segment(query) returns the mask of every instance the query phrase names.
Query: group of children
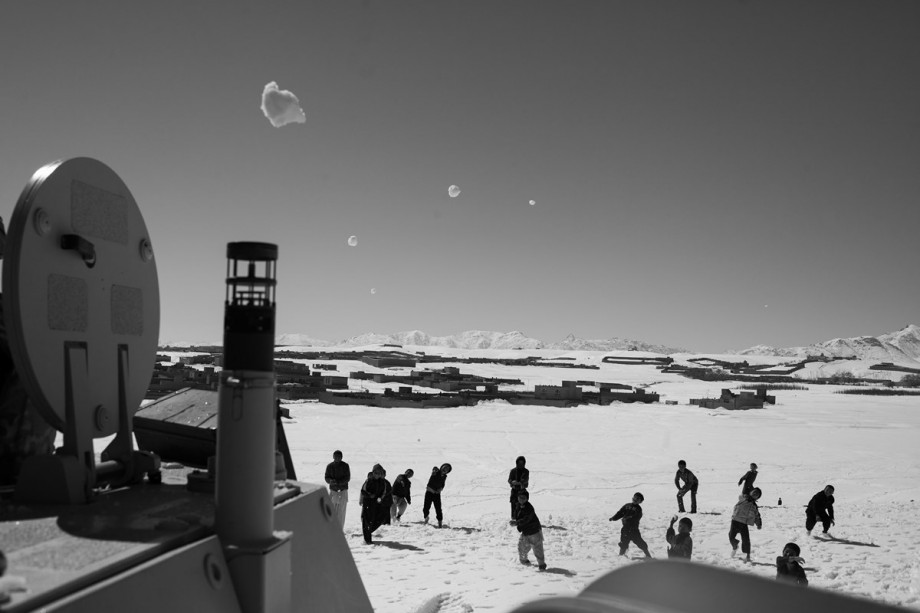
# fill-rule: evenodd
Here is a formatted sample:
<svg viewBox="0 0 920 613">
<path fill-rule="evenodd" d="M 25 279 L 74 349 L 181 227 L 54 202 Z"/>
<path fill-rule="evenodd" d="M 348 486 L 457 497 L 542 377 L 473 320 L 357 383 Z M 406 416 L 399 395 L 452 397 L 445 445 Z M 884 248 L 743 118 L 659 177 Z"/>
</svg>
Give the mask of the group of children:
<svg viewBox="0 0 920 613">
<path fill-rule="evenodd" d="M 541 568 L 545 569 L 542 532 L 525 488 L 529 480 L 529 472 L 524 466 L 524 457 L 520 456 L 508 479 L 512 489 L 512 523 L 516 523 L 521 534 L 518 547 L 521 564 L 529 564 L 527 554 L 532 546 Z M 758 471 L 756 463 L 751 463 L 750 470 L 737 481 L 743 490 L 733 509 L 729 537 L 733 556 L 740 545 L 746 561 L 751 562 L 750 526 L 763 527 L 757 502 L 763 496 L 760 488 L 754 486 Z M 636 545 L 648 559 L 652 557 L 639 529 L 644 498 L 642 492 L 636 492 L 629 503 L 624 504 L 608 521 L 622 520 L 618 554 L 624 556 L 631 543 Z M 694 524 L 689 517 L 679 518 L 674 514 L 664 536 L 668 544 L 667 557 L 691 559 L 693 544 L 691 534 Z M 776 557 L 777 579 L 789 581 L 798 585 L 808 585 L 799 546 L 792 541 L 784 546 L 781 556 Z M 812 497 L 806 509 L 806 528 L 809 534 L 820 519 L 825 534 L 833 523 L 833 486 L 829 485 Z M 696 513 L 696 497 L 699 481 L 687 467 L 685 460 L 679 460 L 675 481 L 679 511 L 684 512 L 683 495 L 691 493 L 691 513 Z M 516 495 L 520 506 L 514 507 Z"/>
<path fill-rule="evenodd" d="M 401 521 L 402 516 L 411 502 L 411 482 L 414 472 L 411 468 L 396 477 L 392 485 L 386 478 L 386 470 L 379 464 L 375 464 L 361 488 L 359 502 L 362 509 L 361 519 L 363 536 L 366 543 L 372 543 L 372 533 L 382 525 Z M 450 463 L 445 463 L 440 466 L 433 466 L 427 485 L 423 506 L 424 523 L 428 523 L 430 508 L 434 506 L 438 527 L 442 527 L 443 517 L 441 502 L 441 493 L 445 486 L 447 476 L 452 470 Z"/>
<path fill-rule="evenodd" d="M 410 469 L 399 475 L 391 485 L 382 466 L 376 463 L 361 488 L 362 528 L 365 541 L 371 544 L 373 532 L 381 525 L 400 521 L 411 501 L 411 480 L 415 473 Z M 511 522 L 519 531 L 518 552 L 520 564 L 531 565 L 529 555 L 532 550 L 540 571 L 547 568 L 544 554 L 542 525 L 530 500 L 529 488 L 529 473 L 524 456 L 519 456 L 509 474 Z M 747 562 L 751 562 L 750 526 L 763 527 L 758 504 L 763 492 L 754 485 L 758 472 L 757 464 L 752 463 L 749 470 L 737 481 L 742 491 L 733 509 L 728 537 L 734 556 L 740 546 Z M 636 545 L 648 559 L 652 557 L 639 529 L 644 499 L 642 492 L 635 492 L 631 501 L 622 506 L 608 521 L 622 521 L 619 544 L 619 555 L 625 555 L 630 544 Z M 689 517 L 679 518 L 674 514 L 665 533 L 668 558 L 691 559 L 693 544 L 691 534 L 694 524 Z M 833 523 L 834 486 L 829 485 L 812 497 L 806 509 L 806 529 L 809 535 L 820 520 L 825 535 Z M 427 484 L 423 509 L 424 522 L 428 524 L 430 508 L 434 506 L 438 528 L 442 527 L 443 517 L 440 494 L 453 467 L 448 463 L 433 467 Z M 777 578 L 803 585 L 808 584 L 798 544 L 791 542 L 785 545 L 781 555 L 776 558 Z M 683 498 L 689 492 L 691 501 L 690 513 L 697 513 L 696 493 L 700 482 L 683 460 L 679 460 L 674 482 L 677 490 L 678 512 L 685 512 Z M 330 480 L 330 471 L 334 474 L 341 461 L 341 452 L 334 453 L 334 462 L 327 467 L 327 481 L 330 485 L 330 494 L 334 494 L 341 485 L 340 481 Z"/>
<path fill-rule="evenodd" d="M 392 484 L 386 478 L 386 470 L 379 464 L 375 464 L 361 487 L 359 501 L 361 508 L 361 519 L 363 536 L 366 543 L 372 543 L 372 533 L 382 525 L 398 522 L 411 502 L 411 482 L 414 472 L 411 468 L 396 477 Z M 348 497 L 348 485 L 351 478 L 350 467 L 343 459 L 343 454 L 339 449 L 333 452 L 333 461 L 326 466 L 325 479 L 329 487 L 329 493 L 334 515 L 340 526 L 344 528 Z M 448 462 L 438 466 L 433 467 L 427 484 L 423 507 L 424 522 L 428 523 L 430 508 L 434 506 L 438 527 L 442 527 L 443 516 L 441 502 L 441 492 L 445 486 L 446 479 L 452 468 Z"/>
</svg>

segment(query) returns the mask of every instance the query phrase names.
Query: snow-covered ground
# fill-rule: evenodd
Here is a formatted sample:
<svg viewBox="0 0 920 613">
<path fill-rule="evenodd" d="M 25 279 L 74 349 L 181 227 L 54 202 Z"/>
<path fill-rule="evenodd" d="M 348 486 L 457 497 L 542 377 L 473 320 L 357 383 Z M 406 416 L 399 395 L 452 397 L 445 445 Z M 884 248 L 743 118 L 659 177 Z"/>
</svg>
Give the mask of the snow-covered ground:
<svg viewBox="0 0 920 613">
<path fill-rule="evenodd" d="M 619 523 L 607 519 L 638 490 L 645 495 L 642 533 L 655 557 L 666 557 L 665 529 L 677 508 L 673 480 L 679 458 L 700 478 L 699 513 L 693 516 L 694 561 L 773 578 L 774 560 L 788 540 L 800 544 L 811 586 L 920 609 L 920 396 L 843 396 L 832 386 L 811 386 L 809 390 L 776 391 L 777 404 L 758 411 L 708 410 L 686 404 L 690 397 L 717 396 L 722 386 L 737 390 L 737 384 L 695 381 L 647 367 L 601 363 L 602 353 L 569 352 L 600 370 L 460 364 L 461 372 L 523 379 L 525 386 L 579 379 L 643 385 L 680 404 L 622 404 L 561 408 L 485 403 L 475 407 L 448 409 L 392 409 L 300 403 L 288 404 L 293 417 L 284 424 L 300 481 L 320 482 L 334 449 L 342 449 L 353 474 L 345 533 L 376 613 L 416 611 L 508 611 L 525 602 L 552 595 L 574 595 L 604 573 L 635 561 L 632 556 L 618 557 Z M 362 540 L 357 499 L 361 482 L 374 463 L 382 463 L 390 480 L 408 468 L 414 468 L 413 501 L 401 524 L 379 528 L 372 546 Z M 527 456 L 532 502 L 543 524 L 548 571 L 542 573 L 517 563 L 517 530 L 510 524 L 507 477 L 517 455 Z M 753 566 L 732 558 L 727 536 L 731 511 L 739 492 L 738 481 L 753 461 L 760 466 L 763 530 L 752 530 Z M 836 486 L 834 541 L 807 537 L 804 528 L 804 504 L 828 482 Z M 431 467 L 445 462 L 454 465 L 443 494 L 445 529 L 421 524 L 424 489 Z"/>
</svg>

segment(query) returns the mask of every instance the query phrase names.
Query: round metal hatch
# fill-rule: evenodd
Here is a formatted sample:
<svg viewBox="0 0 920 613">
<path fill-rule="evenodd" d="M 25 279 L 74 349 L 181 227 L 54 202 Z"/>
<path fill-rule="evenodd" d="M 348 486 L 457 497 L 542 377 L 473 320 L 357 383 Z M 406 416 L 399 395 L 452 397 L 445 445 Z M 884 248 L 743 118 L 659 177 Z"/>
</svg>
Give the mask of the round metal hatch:
<svg viewBox="0 0 920 613">
<path fill-rule="evenodd" d="M 119 176 L 102 162 L 86 157 L 54 162 L 38 170 L 23 190 L 10 220 L 2 270 L 4 318 L 14 363 L 31 398 L 44 418 L 59 431 L 66 429 L 68 396 L 74 399 L 73 414 L 76 420 L 88 420 L 94 439 L 117 432 L 120 400 L 133 416 L 145 394 L 153 372 L 159 332 L 159 292 L 155 260 L 150 238 L 135 199 Z M 68 354 L 85 353 L 85 370 L 67 378 Z M 81 389 L 67 389 L 69 380 Z"/>
</svg>

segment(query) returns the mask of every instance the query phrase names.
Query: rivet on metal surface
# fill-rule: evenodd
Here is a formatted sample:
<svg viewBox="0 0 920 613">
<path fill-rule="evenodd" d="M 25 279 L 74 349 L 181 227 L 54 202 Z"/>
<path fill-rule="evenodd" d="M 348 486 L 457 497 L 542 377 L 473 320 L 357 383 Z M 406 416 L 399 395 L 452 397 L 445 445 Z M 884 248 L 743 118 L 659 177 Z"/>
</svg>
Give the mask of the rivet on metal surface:
<svg viewBox="0 0 920 613">
<path fill-rule="evenodd" d="M 148 238 L 143 238 L 139 245 L 139 251 L 142 261 L 146 262 L 150 262 L 153 258 L 154 255 L 152 246 Z"/>
<path fill-rule="evenodd" d="M 51 230 L 51 221 L 47 212 L 43 209 L 39 207 L 35 211 L 33 215 L 33 226 L 37 234 L 43 236 Z"/>
<path fill-rule="evenodd" d="M 104 431 L 108 423 L 109 419 L 108 411 L 106 409 L 103 405 L 98 405 L 95 410 L 94 417 L 96 428 L 100 431 Z"/>
<path fill-rule="evenodd" d="M 204 569 L 207 581 L 212 588 L 216 590 L 222 588 L 223 576 L 222 567 L 214 555 L 209 553 L 204 558 Z"/>
</svg>

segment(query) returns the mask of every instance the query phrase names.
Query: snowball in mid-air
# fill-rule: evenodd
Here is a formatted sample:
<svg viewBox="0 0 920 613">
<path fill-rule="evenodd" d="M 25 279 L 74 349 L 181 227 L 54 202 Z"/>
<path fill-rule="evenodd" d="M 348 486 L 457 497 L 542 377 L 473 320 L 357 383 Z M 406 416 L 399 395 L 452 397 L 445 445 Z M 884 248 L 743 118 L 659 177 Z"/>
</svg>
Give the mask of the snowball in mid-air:
<svg viewBox="0 0 920 613">
<path fill-rule="evenodd" d="M 348 245 L 353 247 L 357 245 L 357 238 L 355 235 L 351 235 L 347 240 Z"/>
<path fill-rule="evenodd" d="M 376 289 L 375 288 L 371 288 L 370 292 L 371 294 L 375 294 L 376 293 Z"/>
<path fill-rule="evenodd" d="M 273 126 L 277 128 L 290 123 L 305 123 L 305 114 L 299 104 L 298 97 L 288 90 L 280 90 L 276 82 L 273 81 L 265 85 L 263 91 L 261 109 L 265 117 L 269 119 Z"/>
<path fill-rule="evenodd" d="M 528 201 L 530 206 L 534 206 L 536 204 L 535 200 L 532 199 Z"/>
<path fill-rule="evenodd" d="M 451 198 L 455 198 L 459 196 L 461 190 L 460 189 L 457 185 L 451 185 L 448 190 L 448 193 Z"/>
</svg>

